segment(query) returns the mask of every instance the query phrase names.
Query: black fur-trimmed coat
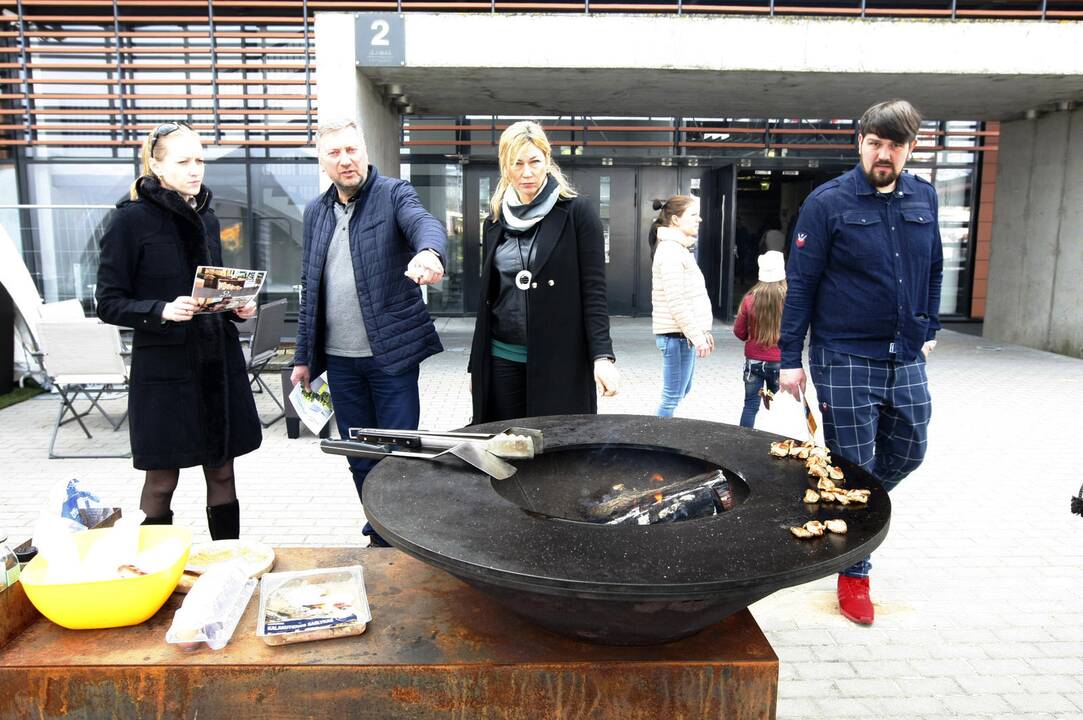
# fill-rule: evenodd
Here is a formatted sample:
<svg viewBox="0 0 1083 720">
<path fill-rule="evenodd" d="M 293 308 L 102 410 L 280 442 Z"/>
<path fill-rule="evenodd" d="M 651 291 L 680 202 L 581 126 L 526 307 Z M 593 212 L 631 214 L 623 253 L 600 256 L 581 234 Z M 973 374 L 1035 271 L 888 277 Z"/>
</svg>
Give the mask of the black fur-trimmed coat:
<svg viewBox="0 0 1083 720">
<path fill-rule="evenodd" d="M 192 209 L 177 192 L 164 189 L 152 178 L 141 178 L 137 186 L 138 200 L 119 202 L 102 239 L 96 294 L 98 315 L 104 322 L 134 328 L 130 378 L 129 421 L 133 466 L 140 470 L 188 467 L 198 465 L 218 466 L 232 458 L 254 450 L 261 444 L 261 430 L 232 313 L 198 315 L 189 322 L 162 321 L 163 305 L 179 296 L 190 295 L 197 265 L 222 265 L 219 222 L 210 207 L 211 192 L 203 186 Z"/>
</svg>

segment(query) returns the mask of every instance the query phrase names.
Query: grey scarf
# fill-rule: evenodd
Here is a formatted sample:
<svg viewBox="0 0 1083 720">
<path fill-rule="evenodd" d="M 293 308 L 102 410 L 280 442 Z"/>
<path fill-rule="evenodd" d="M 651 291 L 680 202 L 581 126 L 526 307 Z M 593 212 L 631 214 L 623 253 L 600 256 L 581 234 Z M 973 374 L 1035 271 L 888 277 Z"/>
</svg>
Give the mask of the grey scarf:
<svg viewBox="0 0 1083 720">
<path fill-rule="evenodd" d="M 509 185 L 504 194 L 502 201 L 501 222 L 507 229 L 516 233 L 521 233 L 530 229 L 549 213 L 559 198 L 559 187 L 555 178 L 549 174 L 546 183 L 534 198 L 528 203 L 522 203 L 519 199 L 515 189 Z"/>
</svg>

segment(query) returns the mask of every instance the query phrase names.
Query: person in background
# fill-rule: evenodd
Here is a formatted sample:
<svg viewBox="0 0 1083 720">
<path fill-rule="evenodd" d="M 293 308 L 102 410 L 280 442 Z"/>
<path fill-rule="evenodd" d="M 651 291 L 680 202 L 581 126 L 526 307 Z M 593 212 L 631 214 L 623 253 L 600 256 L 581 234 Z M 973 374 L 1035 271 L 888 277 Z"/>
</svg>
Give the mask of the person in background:
<svg viewBox="0 0 1083 720">
<path fill-rule="evenodd" d="M 655 200 L 653 206 L 658 212 L 649 231 L 648 240 L 652 255 L 652 328 L 663 363 L 662 399 L 656 415 L 664 417 L 672 417 L 678 404 L 690 391 L 697 358 L 707 358 L 715 348 L 715 342 L 711 331 L 713 315 L 703 276 L 692 251 L 696 243 L 700 221 L 699 201 L 691 196 L 675 195 L 664 201 Z"/>
<path fill-rule="evenodd" d="M 753 428 L 762 396 L 765 407 L 769 410 L 771 396 L 779 390 L 780 352 L 778 345 L 783 308 L 787 289 L 783 253 L 771 250 L 758 257 L 758 283 L 743 297 L 733 328 L 734 335 L 744 342 L 744 371 L 745 399 L 740 421 L 742 427 Z"/>
<path fill-rule="evenodd" d="M 133 467 L 146 472 L 139 507 L 146 515 L 145 524 L 172 524 L 171 500 L 178 483 L 180 468 L 202 465 L 207 491 L 206 512 L 211 539 L 239 538 L 240 524 L 233 459 L 260 447 L 262 434 L 235 323 L 255 316 L 254 302 L 234 313 L 197 313 L 197 303 L 190 295 L 197 266 L 222 266 L 222 251 L 219 222 L 211 208 L 212 193 L 204 184 L 204 155 L 199 136 L 184 123 L 172 122 L 157 126 L 144 141 L 141 152 L 142 171 L 132 187 L 129 198 L 117 205 L 102 240 L 96 292 L 98 318 L 108 323 L 134 328 L 128 398 Z"/>
<path fill-rule="evenodd" d="M 326 369 L 339 435 L 348 440 L 350 427 L 417 429 L 420 420 L 419 369 L 421 361 L 443 349 L 419 287 L 439 282 L 444 274 L 442 260 L 447 238 L 444 226 L 423 208 L 416 192 L 408 182 L 380 175 L 370 163 L 362 131 L 353 119 L 337 119 L 319 125 L 316 143 L 320 167 L 332 182 L 328 190 L 308 203 L 304 212 L 301 296 L 292 384 L 303 383 L 306 390 Z M 348 464 L 360 500 L 365 479 L 378 460 L 349 457 Z M 370 545 L 388 545 L 367 522 L 362 533 L 370 537 Z"/>
<path fill-rule="evenodd" d="M 936 343 L 943 263 L 936 191 L 928 181 L 902 171 L 915 147 L 922 117 L 906 100 L 891 100 L 871 106 L 858 121 L 858 166 L 812 191 L 801 209 L 787 267 L 788 289 L 781 332 L 781 387 L 799 399 L 807 387 L 801 358 L 805 335 L 809 333 L 809 366 L 822 411 L 825 442 L 831 451 L 866 470 L 889 491 L 920 466 L 925 454 L 931 406 L 925 362 Z M 869 588 L 870 558 L 865 558 L 839 574 L 837 593 L 841 613 L 853 622 L 871 625 L 875 616 Z"/>
<path fill-rule="evenodd" d="M 619 379 L 609 331 L 603 229 L 589 201 L 577 195 L 553 160 L 549 141 L 539 124 L 524 120 L 510 125 L 501 135 L 498 152 L 501 175 L 483 229 L 484 247 L 479 308 L 468 367 L 471 378 L 473 423 L 532 416 L 597 413 L 597 390 L 608 396 L 617 394 Z"/>
</svg>

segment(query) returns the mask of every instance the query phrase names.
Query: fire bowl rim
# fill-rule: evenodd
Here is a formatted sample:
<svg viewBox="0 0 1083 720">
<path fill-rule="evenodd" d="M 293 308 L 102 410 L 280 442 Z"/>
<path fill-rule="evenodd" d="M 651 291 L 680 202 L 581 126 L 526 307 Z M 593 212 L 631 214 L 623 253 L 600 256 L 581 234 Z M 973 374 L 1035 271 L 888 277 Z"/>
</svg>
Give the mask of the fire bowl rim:
<svg viewBox="0 0 1083 720">
<path fill-rule="evenodd" d="M 871 553 L 888 534 L 891 508 L 887 493 L 867 472 L 836 457 L 846 474 L 848 487 L 871 490 L 868 508 L 822 508 L 812 513 L 800 500 L 809 480 L 802 462 L 770 458 L 768 448 L 780 435 L 701 420 L 631 415 L 585 415 L 526 418 L 468 427 L 470 432 L 498 432 L 511 425 L 539 428 L 545 433 L 547 447 L 604 442 L 619 436 L 621 444 L 647 444 L 698 457 L 737 473 L 749 487 L 750 495 L 731 511 L 700 521 L 648 526 L 611 526 L 559 521 L 533 516 L 491 488 L 491 478 L 454 460 L 434 463 L 400 458 L 383 459 L 368 475 L 362 494 L 367 520 L 385 540 L 408 554 L 460 577 L 536 593 L 622 601 L 709 598 L 721 593 L 743 592 L 761 596 L 838 572 Z M 825 516 L 846 518 L 851 532 L 804 542 L 791 536 L 787 527 Z M 663 541 L 679 561 L 668 562 L 651 548 Z M 774 541 L 773 551 L 752 561 L 754 553 Z M 634 568 L 617 578 L 622 567 Z"/>
</svg>

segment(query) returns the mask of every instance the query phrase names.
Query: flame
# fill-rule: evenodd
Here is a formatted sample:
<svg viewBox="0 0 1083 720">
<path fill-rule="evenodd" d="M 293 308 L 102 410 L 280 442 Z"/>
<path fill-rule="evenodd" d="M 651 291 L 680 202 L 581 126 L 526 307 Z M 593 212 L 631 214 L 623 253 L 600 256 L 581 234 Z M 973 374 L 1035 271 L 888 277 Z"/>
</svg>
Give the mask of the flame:
<svg viewBox="0 0 1083 720">
<path fill-rule="evenodd" d="M 650 477 L 650 482 L 664 482 L 664 478 L 661 474 L 657 473 L 653 473 Z"/>
<path fill-rule="evenodd" d="M 659 492 L 654 494 L 655 503 L 656 502 L 661 502 L 663 499 L 663 494 Z"/>
</svg>

